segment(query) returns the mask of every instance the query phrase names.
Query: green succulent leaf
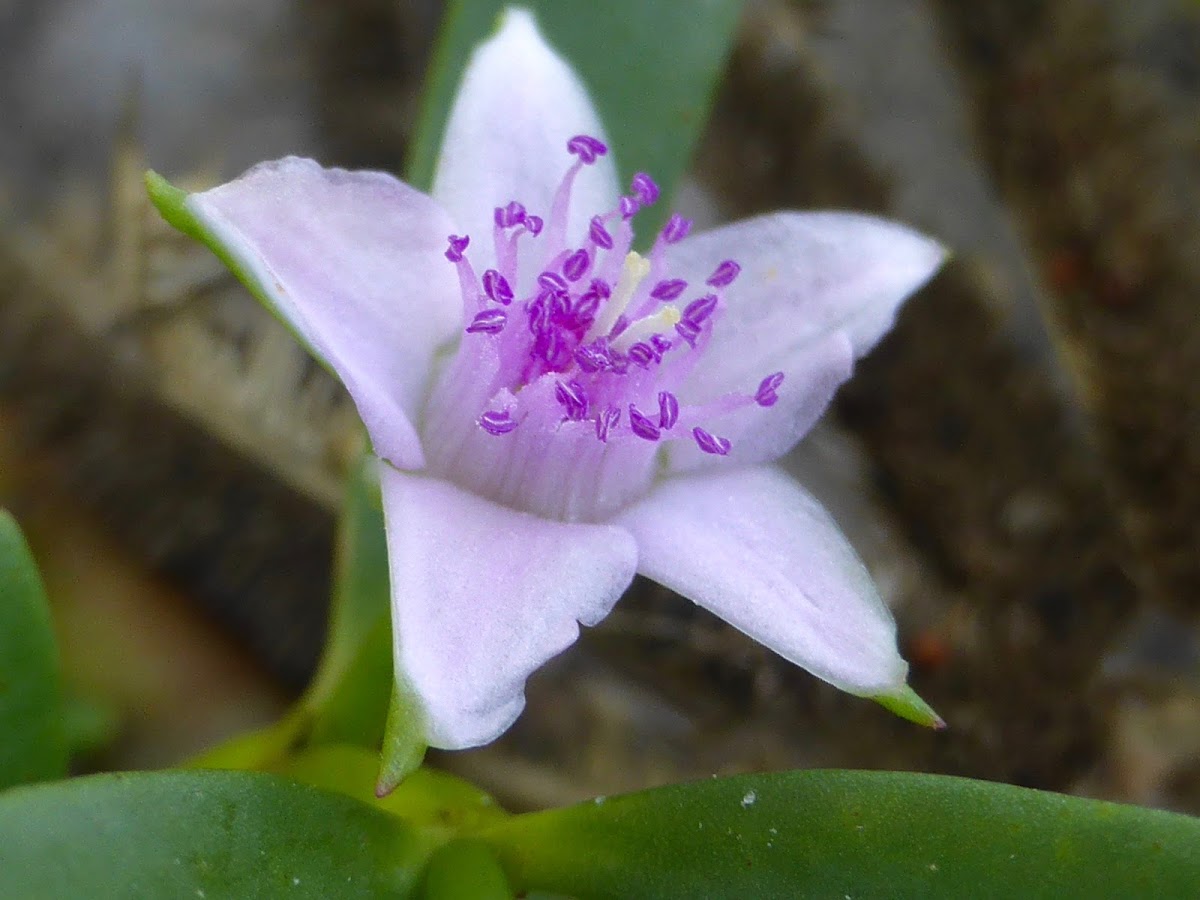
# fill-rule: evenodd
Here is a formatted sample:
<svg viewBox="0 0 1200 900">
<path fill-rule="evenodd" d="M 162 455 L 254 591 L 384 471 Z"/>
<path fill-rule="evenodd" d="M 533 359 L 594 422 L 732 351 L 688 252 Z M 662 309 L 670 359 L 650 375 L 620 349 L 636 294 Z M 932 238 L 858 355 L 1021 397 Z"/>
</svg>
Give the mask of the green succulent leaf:
<svg viewBox="0 0 1200 900">
<path fill-rule="evenodd" d="M 428 900 L 510 900 L 514 896 L 502 868 L 489 848 L 481 841 L 466 839 L 449 843 L 435 852 L 426 871 L 422 896 Z"/>
<path fill-rule="evenodd" d="M 455 835 L 475 831 L 503 820 L 509 815 L 487 794 L 470 783 L 449 774 L 426 768 L 415 771 L 383 799 L 376 795 L 376 782 L 379 765 L 378 755 L 362 748 L 345 745 L 328 745 L 305 750 L 280 765 L 275 772 L 323 789 L 338 792 L 375 806 L 401 818 L 410 824 Z"/>
<path fill-rule="evenodd" d="M 352 743 L 377 749 L 382 739 L 393 679 L 388 560 L 377 474 L 378 460 L 364 451 L 349 477 L 339 523 L 334 569 L 334 591 L 328 641 L 314 681 L 304 700 L 312 715 L 313 743 Z"/>
<path fill-rule="evenodd" d="M 328 641 L 312 685 L 296 705 L 282 720 L 258 731 L 242 735 L 188 762 L 194 768 L 275 770 L 284 764 L 290 755 L 307 746 L 330 744 L 354 744 L 377 752 L 381 744 L 393 688 L 388 567 L 376 469 L 378 461 L 364 451 L 349 476 L 339 524 L 334 571 L 334 592 Z M 406 774 L 419 764 L 425 749 L 419 732 L 409 737 Z"/>
<path fill-rule="evenodd" d="M 765 775 L 749 775 L 667 787 L 558 810 L 515 817 L 482 833 L 505 867 L 515 890 L 548 890 L 586 898 L 737 898 L 756 897 L 951 898 L 974 897 L 1192 897 L 1200 887 L 1200 820 L 1174 814 L 953 777 L 883 772 L 804 771 Z"/>
<path fill-rule="evenodd" d="M 18 525 L 8 513 L 0 510 L 0 789 L 29 782 L 63 777 L 67 766 L 67 736 L 58 652 L 44 588 L 38 570 Z"/>
<path fill-rule="evenodd" d="M 44 900 L 48 898 L 241 898 L 264 897 L 317 898 L 413 897 L 430 854 L 443 840 L 367 804 L 271 775 L 237 772 L 175 772 L 104 775 L 15 789 L 0 795 L 0 895 L 7 900 Z"/>
</svg>

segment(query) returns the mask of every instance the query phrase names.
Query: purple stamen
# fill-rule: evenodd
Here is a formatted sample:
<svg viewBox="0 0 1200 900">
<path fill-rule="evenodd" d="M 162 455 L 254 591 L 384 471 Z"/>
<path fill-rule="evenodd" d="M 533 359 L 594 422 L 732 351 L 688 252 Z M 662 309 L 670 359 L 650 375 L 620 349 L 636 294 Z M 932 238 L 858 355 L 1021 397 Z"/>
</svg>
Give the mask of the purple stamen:
<svg viewBox="0 0 1200 900">
<path fill-rule="evenodd" d="M 589 237 L 594 244 L 603 249 L 609 250 L 613 248 L 614 243 L 611 235 L 604 226 L 600 216 L 592 217 L 589 228 Z"/>
<path fill-rule="evenodd" d="M 640 172 L 633 177 L 631 184 L 631 189 L 643 205 L 648 206 L 652 205 L 659 199 L 660 189 L 650 175 Z"/>
<path fill-rule="evenodd" d="M 508 281 L 496 269 L 489 269 L 484 272 L 482 280 L 484 290 L 488 298 L 503 305 L 510 305 L 515 295 Z"/>
<path fill-rule="evenodd" d="M 715 294 L 710 294 L 694 300 L 685 307 L 682 318 L 694 325 L 698 326 L 711 316 L 717 305 L 718 299 Z"/>
<path fill-rule="evenodd" d="M 728 454 L 731 448 L 731 442 L 726 438 L 715 436 L 699 427 L 695 427 L 692 431 L 693 436 L 700 450 L 709 454 L 723 456 Z"/>
<path fill-rule="evenodd" d="M 448 235 L 448 248 L 445 252 L 445 257 L 450 261 L 456 263 L 462 261 L 463 257 L 463 252 L 469 244 L 469 236 Z"/>
<path fill-rule="evenodd" d="M 694 347 L 697 338 L 700 332 L 700 327 L 689 319 L 684 318 L 674 326 L 676 331 L 690 346 Z"/>
<path fill-rule="evenodd" d="M 687 287 L 687 282 L 681 279 L 670 279 L 658 282 L 651 291 L 650 296 L 656 300 L 669 301 L 678 298 Z"/>
<path fill-rule="evenodd" d="M 538 275 L 537 283 L 543 290 L 553 292 L 566 292 L 568 288 L 567 282 L 561 276 L 554 272 L 544 271 Z"/>
<path fill-rule="evenodd" d="M 606 154 L 608 149 L 606 145 L 597 138 L 587 135 L 577 135 L 569 140 L 567 144 L 568 151 L 577 156 L 586 165 L 592 165 L 597 158 Z"/>
<path fill-rule="evenodd" d="M 676 243 L 686 237 L 690 232 L 692 225 L 692 221 L 683 217 L 676 213 L 672 215 L 664 227 L 661 233 L 661 237 L 664 242 L 670 244 Z"/>
<path fill-rule="evenodd" d="M 679 404 L 675 395 L 670 392 L 664 391 L 658 393 L 659 412 L 659 427 L 664 430 L 669 430 L 677 423 L 679 415 Z"/>
<path fill-rule="evenodd" d="M 660 427 L 647 417 L 630 404 L 629 406 L 630 426 L 635 435 L 649 441 L 656 441 L 660 439 L 661 433 Z"/>
<path fill-rule="evenodd" d="M 620 418 L 620 408 L 610 405 L 596 418 L 596 431 L 597 439 L 606 443 L 609 432 L 612 427 L 616 425 Z"/>
<path fill-rule="evenodd" d="M 479 426 L 490 434 L 497 436 L 506 434 L 514 430 L 518 424 L 507 411 L 489 411 L 482 414 L 478 421 Z"/>
<path fill-rule="evenodd" d="M 656 360 L 656 355 L 654 351 L 648 344 L 641 342 L 636 342 L 628 348 L 627 354 L 630 360 L 643 368 L 649 368 L 650 364 Z"/>
<path fill-rule="evenodd" d="M 581 296 L 573 310 L 573 327 L 584 330 L 594 322 L 595 316 L 601 302 L 601 298 L 597 293 L 590 291 Z"/>
<path fill-rule="evenodd" d="M 705 323 L 722 315 L 722 291 L 740 277 L 741 267 L 734 259 L 721 260 L 705 281 L 712 293 L 700 295 L 697 278 L 690 280 L 692 302 L 683 301 L 690 282 L 659 269 L 666 246 L 686 239 L 692 228 L 692 221 L 674 213 L 662 228 L 650 259 L 656 275 L 622 295 L 620 309 L 601 310 L 614 293 L 623 256 L 634 238 L 629 218 L 661 199 L 661 189 L 649 174 L 638 172 L 629 183 L 629 195 L 620 198 L 618 208 L 591 217 L 586 240 L 572 248 L 565 238 L 573 182 L 582 166 L 593 164 L 609 150 L 596 136 L 576 135 L 566 143 L 574 157 L 544 221 L 515 200 L 494 209 L 496 260 L 478 281 L 467 257 L 469 236 L 449 235 L 445 256 L 456 264 L 468 312 L 466 334 L 505 334 L 488 352 L 500 353 L 509 399 L 506 409 L 474 408 L 477 426 L 495 437 L 513 432 L 530 415 L 550 415 L 564 431 L 575 428 L 572 422 L 592 423 L 597 440 L 605 444 L 612 435 L 623 444 L 628 433 L 650 443 L 690 434 L 703 454 L 729 456 L 733 442 L 695 425 L 691 407 L 685 416 L 677 394 L 658 383 L 665 354 L 685 343 L 698 348 L 708 336 Z M 778 371 L 762 379 L 752 399 L 761 407 L 775 406 L 784 375 Z M 520 391 L 544 378 L 551 379 L 554 400 L 546 411 L 525 408 L 548 400 L 543 390 Z M 520 236 L 545 232 L 552 244 L 540 253 Z M 522 289 L 521 304 L 515 305 L 518 283 L 527 284 L 531 273 L 537 278 L 533 290 Z M 656 396 L 656 407 L 644 412 L 630 401 L 635 393 L 644 404 Z M 719 409 L 748 403 L 751 397 L 730 396 Z M 510 313 L 527 318 L 528 331 L 514 318 L 515 327 L 506 331 Z M 521 267 L 521 257 L 535 256 L 544 268 Z M 657 302 L 673 304 L 650 315 Z M 674 320 L 675 336 L 661 320 Z M 679 373 L 665 372 L 667 383 Z"/>
<path fill-rule="evenodd" d="M 740 265 L 735 260 L 724 260 L 718 266 L 711 276 L 707 279 L 706 284 L 715 287 L 723 287 L 727 286 L 733 282 L 741 271 Z"/>
<path fill-rule="evenodd" d="M 507 314 L 504 310 L 492 308 L 480 312 L 475 315 L 470 325 L 466 328 L 466 332 L 471 334 L 482 333 L 495 334 L 503 330 L 507 320 Z"/>
<path fill-rule="evenodd" d="M 574 355 L 577 362 L 584 371 L 591 373 L 607 370 L 613 368 L 613 361 L 611 351 L 606 341 L 602 339 L 598 339 L 590 344 L 580 346 L 576 348 Z"/>
<path fill-rule="evenodd" d="M 494 211 L 494 221 L 496 226 L 502 229 L 509 228 L 526 222 L 526 209 L 519 201 L 513 200 L 503 207 L 496 207 Z"/>
<path fill-rule="evenodd" d="M 560 381 L 556 383 L 555 392 L 556 399 L 565 407 L 568 419 L 579 421 L 587 418 L 589 403 L 587 396 L 582 386 L 576 381 L 565 382 Z"/>
<path fill-rule="evenodd" d="M 777 389 L 782 383 L 785 377 L 783 372 L 776 372 L 762 380 L 754 396 L 755 402 L 761 407 L 770 407 L 778 401 Z"/>
<path fill-rule="evenodd" d="M 582 278 L 590 265 L 590 257 L 587 251 L 583 249 L 579 249 L 570 255 L 563 263 L 562 268 L 564 274 L 568 280 L 574 282 Z"/>
<path fill-rule="evenodd" d="M 657 363 L 661 363 L 662 359 L 662 352 L 653 340 L 653 336 L 651 336 L 651 342 L 647 345 L 653 355 L 654 361 Z"/>
</svg>

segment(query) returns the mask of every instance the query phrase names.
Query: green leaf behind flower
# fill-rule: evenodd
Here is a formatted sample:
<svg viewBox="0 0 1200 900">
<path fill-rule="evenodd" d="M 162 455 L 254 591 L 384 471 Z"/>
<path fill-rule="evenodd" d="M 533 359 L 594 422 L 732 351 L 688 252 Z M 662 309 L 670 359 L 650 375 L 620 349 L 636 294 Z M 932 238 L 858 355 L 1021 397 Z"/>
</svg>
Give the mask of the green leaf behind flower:
<svg viewBox="0 0 1200 900">
<path fill-rule="evenodd" d="M 364 451 L 349 474 L 338 527 L 330 627 L 325 649 L 310 687 L 284 719 L 261 730 L 238 737 L 190 761 L 192 768 L 274 769 L 282 765 L 291 754 L 309 745 L 352 744 L 377 752 L 382 742 L 393 686 L 388 565 L 376 467 L 381 463 Z M 425 749 L 417 734 L 406 744 L 404 775 L 419 763 Z M 400 718 L 416 719 L 417 712 L 401 705 Z"/>
<path fill-rule="evenodd" d="M 518 4 L 533 9 L 549 42 L 572 63 L 586 84 L 614 146 L 615 158 L 625 184 L 637 170 L 652 174 L 669 200 L 685 171 L 712 104 L 716 83 L 732 44 L 742 4 L 739 0 L 689 0 L 685 2 L 647 2 L 643 0 L 531 0 Z M 509 0 L 451 0 L 426 82 L 422 111 L 406 172 L 411 183 L 427 191 L 431 185 L 444 129 L 463 68 L 473 48 L 489 34 Z M 661 203 L 638 216 L 641 235 L 651 234 L 669 213 L 668 203 Z"/>
<path fill-rule="evenodd" d="M 429 855 L 443 840 L 366 804 L 275 776 L 238 772 L 177 772 L 94 776 L 56 784 L 17 788 L 0 796 L 0 896 L 8 900 L 164 898 L 371 898 L 412 896 Z"/>
<path fill-rule="evenodd" d="M 752 775 L 673 786 L 511 819 L 481 835 L 500 857 L 514 888 L 550 890 L 587 898 L 738 898 L 756 897 L 951 898 L 976 897 L 1193 897 L 1200 894 L 1200 819 L 1162 812 L 965 779 L 909 773 L 802 771 L 767 775 Z"/>
<path fill-rule="evenodd" d="M 67 771 L 67 742 L 58 654 L 45 592 L 36 566 L 17 523 L 8 513 L 0 510 L 0 789 L 28 782 L 62 777 Z"/>
</svg>

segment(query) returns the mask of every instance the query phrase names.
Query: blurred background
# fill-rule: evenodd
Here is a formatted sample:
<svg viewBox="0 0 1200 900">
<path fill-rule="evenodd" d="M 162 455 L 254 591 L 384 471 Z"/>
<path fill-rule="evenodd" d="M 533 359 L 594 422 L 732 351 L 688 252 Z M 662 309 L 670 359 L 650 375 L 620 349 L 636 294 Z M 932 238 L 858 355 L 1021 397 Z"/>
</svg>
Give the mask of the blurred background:
<svg viewBox="0 0 1200 900">
<path fill-rule="evenodd" d="M 536 807 L 714 773 L 816 766 L 910 769 L 958 774 L 1200 813 L 1200 173 L 1200 3 L 1176 0 L 749 0 L 708 128 L 677 206 L 707 224 L 780 207 L 875 210 L 935 234 L 957 254 L 840 394 L 835 410 L 787 462 L 842 522 L 896 613 L 915 688 L 950 722 L 945 733 L 926 732 L 821 684 L 667 591 L 639 581 L 611 617 L 530 682 L 528 712 L 496 746 L 430 759 L 480 782 L 513 808 Z M 331 548 L 342 477 L 357 448 L 357 419 L 345 395 L 201 248 L 170 230 L 148 206 L 140 177 L 148 166 L 193 189 L 224 181 L 258 160 L 299 152 L 332 164 L 400 171 L 442 5 L 432 0 L 48 0 L 0 7 L 0 497 L 27 529 L 52 597 L 71 691 L 96 727 L 84 769 L 164 766 L 280 714 L 312 673 L 325 630 Z"/>
</svg>

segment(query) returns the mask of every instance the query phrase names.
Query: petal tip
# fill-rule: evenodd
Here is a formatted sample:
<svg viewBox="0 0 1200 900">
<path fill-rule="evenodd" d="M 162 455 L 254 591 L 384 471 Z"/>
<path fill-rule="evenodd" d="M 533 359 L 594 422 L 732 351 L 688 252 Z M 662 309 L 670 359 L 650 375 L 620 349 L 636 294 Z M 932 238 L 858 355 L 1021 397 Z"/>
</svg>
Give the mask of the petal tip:
<svg viewBox="0 0 1200 900">
<path fill-rule="evenodd" d="M 535 13 L 526 6 L 510 6 L 503 9 L 497 18 L 498 30 L 503 30 L 511 28 L 528 28 L 537 32 L 537 19 Z"/>
<path fill-rule="evenodd" d="M 401 782 L 418 769 L 423 761 L 428 744 L 426 734 L 425 717 L 411 688 L 403 678 L 398 678 L 394 684 L 386 720 L 380 767 L 375 786 L 375 796 L 381 799 L 391 793 Z"/>
<path fill-rule="evenodd" d="M 947 729 L 947 722 L 907 684 L 906 684 L 894 693 L 876 695 L 871 698 L 894 714 L 911 722 L 938 731 Z"/>
</svg>

